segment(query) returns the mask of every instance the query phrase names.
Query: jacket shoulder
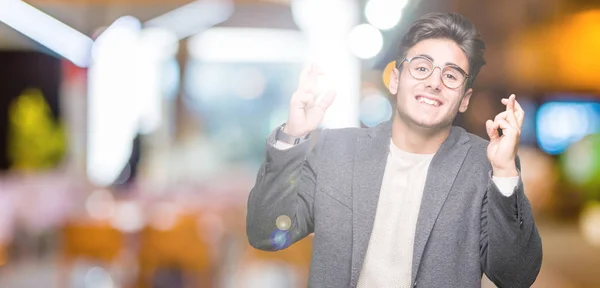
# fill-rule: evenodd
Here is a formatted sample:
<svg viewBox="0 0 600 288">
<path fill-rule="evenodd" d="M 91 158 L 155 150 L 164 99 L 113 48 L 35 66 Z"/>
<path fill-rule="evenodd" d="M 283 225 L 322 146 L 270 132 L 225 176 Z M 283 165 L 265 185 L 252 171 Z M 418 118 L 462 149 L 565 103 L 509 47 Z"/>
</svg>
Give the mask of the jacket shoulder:
<svg viewBox="0 0 600 288">
<path fill-rule="evenodd" d="M 489 140 L 483 138 L 477 135 L 473 134 L 469 132 L 466 132 L 467 135 L 472 146 L 477 147 L 478 149 L 482 148 L 482 147 L 487 149 L 488 143 L 489 145 Z"/>
<path fill-rule="evenodd" d="M 487 148 L 489 144 L 489 140 L 487 140 L 477 135 L 467 132 L 467 136 L 468 136 L 471 147 L 469 153 L 468 160 L 466 161 L 470 162 L 473 167 L 477 167 L 477 169 L 484 169 L 486 172 L 491 167 L 487 155 Z"/>
<path fill-rule="evenodd" d="M 346 128 L 333 128 L 323 129 L 322 133 L 326 133 L 328 139 L 350 139 L 355 138 L 365 133 L 364 128 L 352 127 L 348 127 Z"/>
</svg>

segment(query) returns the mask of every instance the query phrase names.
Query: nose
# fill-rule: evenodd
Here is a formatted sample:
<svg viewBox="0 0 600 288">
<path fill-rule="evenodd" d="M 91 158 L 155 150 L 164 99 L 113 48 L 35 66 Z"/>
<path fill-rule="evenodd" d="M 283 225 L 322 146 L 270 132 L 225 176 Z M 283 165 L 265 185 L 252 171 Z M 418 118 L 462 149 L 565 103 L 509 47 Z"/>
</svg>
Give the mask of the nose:
<svg viewBox="0 0 600 288">
<path fill-rule="evenodd" d="M 434 89 L 440 90 L 441 88 L 442 83 L 441 76 L 442 72 L 440 67 L 434 67 L 432 73 L 426 80 L 426 85 Z"/>
</svg>

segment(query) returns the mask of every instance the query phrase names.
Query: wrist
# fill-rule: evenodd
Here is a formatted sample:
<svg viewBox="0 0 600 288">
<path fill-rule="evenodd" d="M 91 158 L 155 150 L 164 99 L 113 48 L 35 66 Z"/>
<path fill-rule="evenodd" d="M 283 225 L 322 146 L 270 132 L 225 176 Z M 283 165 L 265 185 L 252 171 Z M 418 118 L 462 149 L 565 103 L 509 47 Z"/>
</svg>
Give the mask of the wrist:
<svg viewBox="0 0 600 288">
<path fill-rule="evenodd" d="M 290 126 L 285 123 L 281 126 L 281 131 L 286 134 L 290 136 L 298 138 L 302 138 L 306 137 L 309 133 L 295 130 L 297 129 L 290 128 Z"/>
<path fill-rule="evenodd" d="M 287 124 L 283 124 L 280 128 L 276 136 L 276 140 L 292 145 L 296 145 L 301 143 L 309 139 L 310 135 L 310 133 L 303 135 L 299 136 L 295 136 L 295 135 L 299 135 L 303 133 L 295 133 L 286 131 Z"/>
<path fill-rule="evenodd" d="M 518 169 L 517 171 L 516 167 L 510 168 L 495 168 L 493 167 L 492 171 L 492 175 L 495 177 L 515 177 L 519 176 Z"/>
</svg>

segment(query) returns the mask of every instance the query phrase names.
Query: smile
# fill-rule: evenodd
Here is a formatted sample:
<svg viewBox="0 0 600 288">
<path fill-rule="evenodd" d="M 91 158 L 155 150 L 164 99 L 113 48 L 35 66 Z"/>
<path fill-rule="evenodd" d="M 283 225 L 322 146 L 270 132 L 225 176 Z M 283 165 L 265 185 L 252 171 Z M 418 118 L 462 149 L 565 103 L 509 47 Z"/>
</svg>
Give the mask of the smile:
<svg viewBox="0 0 600 288">
<path fill-rule="evenodd" d="M 441 105 L 441 103 L 439 101 L 427 98 L 420 96 L 418 96 L 417 99 L 419 102 L 433 106 L 437 107 Z"/>
</svg>

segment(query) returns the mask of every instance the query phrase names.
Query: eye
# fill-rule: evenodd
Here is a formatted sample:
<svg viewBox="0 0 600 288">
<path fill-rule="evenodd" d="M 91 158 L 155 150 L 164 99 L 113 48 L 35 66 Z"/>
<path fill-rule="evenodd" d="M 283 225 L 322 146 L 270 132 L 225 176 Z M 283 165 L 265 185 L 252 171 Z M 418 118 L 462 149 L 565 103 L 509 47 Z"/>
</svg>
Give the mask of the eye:
<svg viewBox="0 0 600 288">
<path fill-rule="evenodd" d="M 443 77 L 445 77 L 445 79 L 452 81 L 461 81 L 464 77 L 462 73 L 460 71 L 453 67 L 445 67 L 443 73 Z"/>
<path fill-rule="evenodd" d="M 456 78 L 455 76 L 451 74 L 447 74 L 445 75 L 447 79 L 452 80 L 457 80 L 457 76 Z"/>
</svg>

